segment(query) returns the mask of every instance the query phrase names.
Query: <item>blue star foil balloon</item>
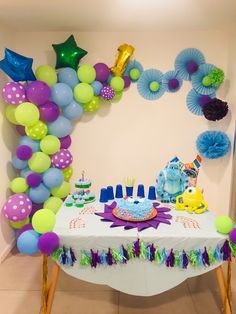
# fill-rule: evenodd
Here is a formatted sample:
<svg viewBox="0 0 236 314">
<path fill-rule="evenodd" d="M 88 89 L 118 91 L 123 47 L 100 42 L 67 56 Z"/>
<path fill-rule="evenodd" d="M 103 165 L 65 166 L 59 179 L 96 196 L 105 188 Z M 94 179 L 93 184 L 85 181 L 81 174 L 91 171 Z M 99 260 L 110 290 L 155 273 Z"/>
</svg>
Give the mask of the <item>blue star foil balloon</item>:
<svg viewBox="0 0 236 314">
<path fill-rule="evenodd" d="M 0 61 L 0 68 L 13 80 L 17 82 L 20 81 L 32 81 L 36 80 L 35 76 L 32 70 L 32 66 L 33 60 L 34 59 L 26 57 L 15 52 L 7 48 L 5 50 L 5 57 L 4 59 Z"/>
</svg>

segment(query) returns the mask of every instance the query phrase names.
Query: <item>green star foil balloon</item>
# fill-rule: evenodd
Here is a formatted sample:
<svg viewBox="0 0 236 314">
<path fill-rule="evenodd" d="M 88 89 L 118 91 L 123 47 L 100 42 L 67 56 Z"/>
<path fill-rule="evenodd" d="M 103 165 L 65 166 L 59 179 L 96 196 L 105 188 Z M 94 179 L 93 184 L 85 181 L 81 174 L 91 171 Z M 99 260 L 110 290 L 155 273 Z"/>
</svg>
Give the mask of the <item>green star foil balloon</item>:
<svg viewBox="0 0 236 314">
<path fill-rule="evenodd" d="M 54 44 L 52 45 L 57 57 L 56 64 L 56 69 L 60 68 L 69 67 L 73 68 L 73 69 L 77 70 L 79 61 L 87 54 L 87 51 L 83 50 L 82 48 L 78 47 L 73 35 L 71 35 L 65 42 L 58 44 Z"/>
</svg>

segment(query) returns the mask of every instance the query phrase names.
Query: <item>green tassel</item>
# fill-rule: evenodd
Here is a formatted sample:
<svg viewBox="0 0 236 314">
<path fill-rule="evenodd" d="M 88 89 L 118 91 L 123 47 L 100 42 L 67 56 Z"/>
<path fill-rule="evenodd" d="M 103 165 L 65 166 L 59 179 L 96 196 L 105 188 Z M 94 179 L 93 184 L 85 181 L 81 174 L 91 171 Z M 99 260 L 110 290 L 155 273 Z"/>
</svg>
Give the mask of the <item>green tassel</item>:
<svg viewBox="0 0 236 314">
<path fill-rule="evenodd" d="M 121 254 L 115 250 L 112 249 L 112 255 L 115 261 L 121 263 L 123 262 L 123 258 Z"/>
<path fill-rule="evenodd" d="M 89 256 L 82 251 L 81 254 L 80 265 L 83 266 L 87 266 L 91 265 L 91 256 Z"/>
<path fill-rule="evenodd" d="M 197 263 L 197 258 L 196 254 L 194 250 L 191 250 L 189 255 L 189 259 L 192 266 L 195 267 L 197 266 L 198 262 Z"/>
<path fill-rule="evenodd" d="M 127 250 L 128 258 L 129 260 L 134 258 L 133 247 L 132 245 L 128 244 L 127 246 Z"/>
<path fill-rule="evenodd" d="M 218 68 L 215 68 L 209 72 L 208 77 L 210 78 L 211 84 L 212 86 L 219 87 L 222 83 L 224 80 L 224 72 L 223 70 Z"/>
<path fill-rule="evenodd" d="M 141 240 L 140 243 L 140 257 L 145 260 L 147 256 L 146 248 L 143 240 Z"/>
<path fill-rule="evenodd" d="M 156 247 L 155 256 L 155 260 L 159 265 L 161 261 L 161 254 L 158 247 Z"/>
<path fill-rule="evenodd" d="M 215 262 L 214 252 L 212 248 L 209 248 L 208 251 L 209 261 L 212 266 Z"/>
<path fill-rule="evenodd" d="M 175 256 L 174 261 L 174 265 L 175 267 L 179 267 L 180 259 L 180 255 L 179 251 L 175 251 L 174 254 L 174 258 Z"/>
<path fill-rule="evenodd" d="M 236 257 L 236 244 L 235 244 L 231 241 L 229 241 L 230 249 L 231 249 L 231 253 L 233 257 Z"/>
<path fill-rule="evenodd" d="M 51 256 L 54 261 L 58 261 L 62 251 L 64 250 L 62 248 L 58 248 L 56 251 L 55 250 Z"/>
</svg>

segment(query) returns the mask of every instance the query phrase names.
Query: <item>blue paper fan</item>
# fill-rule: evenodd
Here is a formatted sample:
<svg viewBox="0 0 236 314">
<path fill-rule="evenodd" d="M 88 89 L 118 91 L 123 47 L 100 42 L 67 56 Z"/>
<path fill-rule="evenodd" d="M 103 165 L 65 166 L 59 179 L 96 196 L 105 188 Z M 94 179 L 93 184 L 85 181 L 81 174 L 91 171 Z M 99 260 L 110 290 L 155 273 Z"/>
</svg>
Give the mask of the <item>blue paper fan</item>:
<svg viewBox="0 0 236 314">
<path fill-rule="evenodd" d="M 180 52 L 177 56 L 175 60 L 175 70 L 178 71 L 180 77 L 184 80 L 191 80 L 191 75 L 198 71 L 199 66 L 205 63 L 205 58 L 201 51 L 195 48 L 187 48 Z"/>
<path fill-rule="evenodd" d="M 210 100 L 216 97 L 215 93 L 208 95 L 209 96 L 205 95 L 198 94 L 193 88 L 187 95 L 186 102 L 187 100 L 187 107 L 189 111 L 196 115 L 201 116 L 203 115 L 202 108 L 202 106 Z"/>
<path fill-rule="evenodd" d="M 138 91 L 142 97 L 148 100 L 155 100 L 159 98 L 164 94 L 165 90 L 165 88 L 162 82 L 163 75 L 161 71 L 154 69 L 149 69 L 144 71 L 138 81 L 137 85 Z M 150 85 L 152 82 L 156 82 L 160 85 L 158 90 L 154 92 L 150 90 Z"/>
<path fill-rule="evenodd" d="M 129 76 L 130 71 L 135 68 L 139 70 L 140 74 L 142 74 L 143 70 L 144 72 L 143 67 L 140 62 L 139 62 L 135 60 L 131 60 L 128 64 L 125 71 L 124 70 L 123 76 L 125 75 Z M 132 82 L 136 82 L 139 80 L 133 80 L 131 79 Z"/>
<path fill-rule="evenodd" d="M 168 71 L 163 75 L 163 79 L 162 82 L 164 86 L 166 91 L 172 93 L 177 92 L 181 87 L 183 83 L 183 81 L 181 77 L 180 76 L 177 71 Z"/>
<path fill-rule="evenodd" d="M 204 64 L 200 66 L 198 72 L 191 77 L 192 81 L 192 85 L 195 90 L 200 94 L 205 95 L 209 95 L 216 92 L 217 87 L 211 85 L 209 86 L 204 86 L 202 83 L 203 78 L 208 75 L 211 70 L 215 68 L 215 66 L 211 64 Z"/>
</svg>

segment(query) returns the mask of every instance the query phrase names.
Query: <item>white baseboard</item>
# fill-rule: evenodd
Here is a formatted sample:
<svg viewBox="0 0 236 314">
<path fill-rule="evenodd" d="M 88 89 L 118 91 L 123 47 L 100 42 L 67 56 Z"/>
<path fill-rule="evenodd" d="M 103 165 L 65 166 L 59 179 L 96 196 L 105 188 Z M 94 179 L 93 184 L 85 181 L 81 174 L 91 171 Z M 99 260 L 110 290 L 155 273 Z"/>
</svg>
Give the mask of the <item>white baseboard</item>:
<svg viewBox="0 0 236 314">
<path fill-rule="evenodd" d="M 8 255 L 14 247 L 16 243 L 15 237 L 5 248 L 0 254 L 0 264 L 6 259 Z"/>
</svg>

